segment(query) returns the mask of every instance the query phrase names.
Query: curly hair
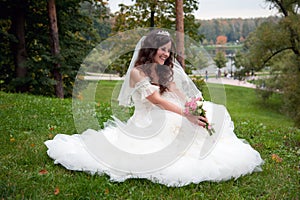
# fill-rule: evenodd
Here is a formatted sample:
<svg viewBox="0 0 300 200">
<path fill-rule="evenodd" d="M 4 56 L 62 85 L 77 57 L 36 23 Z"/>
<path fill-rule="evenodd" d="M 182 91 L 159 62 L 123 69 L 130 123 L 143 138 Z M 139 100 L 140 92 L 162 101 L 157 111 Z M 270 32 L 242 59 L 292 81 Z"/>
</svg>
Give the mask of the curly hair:
<svg viewBox="0 0 300 200">
<path fill-rule="evenodd" d="M 163 94 L 167 89 L 168 91 L 169 84 L 172 80 L 173 82 L 173 75 L 174 73 L 171 67 L 172 66 L 162 65 L 157 65 L 156 68 L 156 72 L 158 75 L 158 84 L 160 88 L 160 94 Z"/>
<path fill-rule="evenodd" d="M 146 37 L 143 42 L 141 48 L 139 52 L 138 57 L 135 63 L 135 67 L 142 66 L 143 66 L 142 69 L 145 74 L 151 79 L 151 71 L 149 68 L 147 71 L 147 66 L 151 67 L 150 66 L 154 63 L 155 63 L 154 58 L 157 52 L 158 48 L 170 42 L 171 42 L 171 46 L 170 55 L 165 61 L 164 65 L 168 67 L 169 68 L 162 67 L 163 65 L 157 65 L 156 68 L 157 75 L 158 75 L 161 83 L 156 83 L 159 85 L 161 94 L 167 90 L 168 88 L 168 84 L 162 82 L 166 81 L 170 82 L 171 79 L 173 79 L 173 62 L 175 55 L 175 45 L 172 39 L 167 32 L 159 29 L 154 29 L 156 30 L 151 31 Z M 163 32 L 166 34 L 161 34 L 159 33 Z"/>
<path fill-rule="evenodd" d="M 170 82 L 172 82 L 174 77 L 173 78 L 174 73 L 171 66 L 166 65 L 162 65 L 154 63 L 150 64 L 148 64 L 137 66 L 137 69 L 141 70 L 143 73 L 147 75 L 150 79 L 151 84 L 159 86 L 160 92 L 160 94 L 163 94 L 166 90 L 167 92 Z M 158 78 L 157 80 L 155 79 Z"/>
</svg>

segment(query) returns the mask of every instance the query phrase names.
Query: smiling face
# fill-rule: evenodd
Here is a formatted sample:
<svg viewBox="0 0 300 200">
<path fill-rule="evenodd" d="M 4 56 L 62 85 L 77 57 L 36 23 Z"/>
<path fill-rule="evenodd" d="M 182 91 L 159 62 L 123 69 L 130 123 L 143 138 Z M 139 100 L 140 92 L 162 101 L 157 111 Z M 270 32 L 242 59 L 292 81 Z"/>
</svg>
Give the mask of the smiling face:
<svg viewBox="0 0 300 200">
<path fill-rule="evenodd" d="M 156 53 L 153 59 L 154 59 L 155 63 L 159 63 L 158 64 L 162 65 L 166 62 L 165 61 L 170 55 L 172 45 L 171 41 L 165 44 L 166 45 L 161 46 L 158 48 Z"/>
<path fill-rule="evenodd" d="M 157 29 L 150 32 L 144 39 L 141 44 L 141 48 L 139 51 L 138 56 L 135 63 L 135 66 L 141 66 L 141 65 L 154 63 L 162 65 L 166 65 L 172 67 L 173 67 L 174 56 L 174 52 L 176 52 L 175 46 L 173 41 L 169 34 L 163 34 L 162 35 L 161 30 Z"/>
</svg>

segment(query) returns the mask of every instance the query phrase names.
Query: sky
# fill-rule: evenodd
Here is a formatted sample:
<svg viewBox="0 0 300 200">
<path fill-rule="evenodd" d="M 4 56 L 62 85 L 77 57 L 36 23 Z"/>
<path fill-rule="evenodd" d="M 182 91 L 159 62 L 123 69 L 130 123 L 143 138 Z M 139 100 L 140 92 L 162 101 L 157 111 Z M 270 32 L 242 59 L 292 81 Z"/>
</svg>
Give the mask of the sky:
<svg viewBox="0 0 300 200">
<path fill-rule="evenodd" d="M 246 18 L 267 17 L 272 15 L 276 15 L 276 10 L 269 10 L 269 4 L 266 4 L 264 0 L 199 0 L 199 7 L 197 11 L 195 11 L 195 18 L 205 20 L 203 19 L 226 18 Z M 109 4 L 112 12 L 116 12 L 118 9 L 118 4 L 122 3 L 126 5 L 134 4 L 132 0 L 109 0 Z"/>
</svg>

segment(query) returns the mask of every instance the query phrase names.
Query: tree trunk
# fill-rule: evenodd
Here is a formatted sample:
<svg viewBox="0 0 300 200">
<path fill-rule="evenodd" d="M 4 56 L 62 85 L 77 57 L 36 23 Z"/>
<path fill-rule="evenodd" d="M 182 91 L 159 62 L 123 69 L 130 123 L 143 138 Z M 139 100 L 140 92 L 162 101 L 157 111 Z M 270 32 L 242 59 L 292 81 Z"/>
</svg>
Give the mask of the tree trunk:
<svg viewBox="0 0 300 200">
<path fill-rule="evenodd" d="M 155 15 L 155 12 L 153 6 L 151 9 L 150 23 L 150 27 L 154 27 L 155 25 L 154 19 Z"/>
<path fill-rule="evenodd" d="M 177 52 L 177 59 L 182 66 L 184 68 L 185 68 L 184 55 L 184 19 L 183 4 L 183 0 L 176 0 L 175 7 L 176 5 L 176 34 Z"/>
<path fill-rule="evenodd" d="M 150 2 L 150 10 L 151 8 L 150 17 L 150 27 L 154 27 L 155 25 L 155 10 L 157 6 L 157 0 L 153 0 L 151 1 Z"/>
<path fill-rule="evenodd" d="M 11 48 L 13 55 L 16 74 L 16 78 L 22 78 L 26 77 L 27 73 L 27 69 L 25 65 L 25 62 L 27 58 L 27 53 L 25 43 L 25 12 L 24 7 L 23 9 L 21 5 L 17 5 L 13 12 L 14 12 L 11 19 L 12 24 L 11 27 L 10 32 L 16 37 L 17 41 L 11 41 Z M 19 85 L 21 86 L 17 86 L 16 90 L 19 92 L 24 92 L 28 91 L 28 88 L 24 85 Z"/>
<path fill-rule="evenodd" d="M 48 0 L 48 10 L 50 25 L 50 36 L 51 48 L 51 52 L 54 57 L 59 55 L 60 54 L 59 39 L 58 31 L 57 20 L 56 11 L 55 0 Z M 52 70 L 54 78 L 56 82 L 55 89 L 56 96 L 60 98 L 64 98 L 64 93 L 62 76 L 59 69 L 60 69 L 60 63 L 54 63 L 53 70 Z"/>
</svg>

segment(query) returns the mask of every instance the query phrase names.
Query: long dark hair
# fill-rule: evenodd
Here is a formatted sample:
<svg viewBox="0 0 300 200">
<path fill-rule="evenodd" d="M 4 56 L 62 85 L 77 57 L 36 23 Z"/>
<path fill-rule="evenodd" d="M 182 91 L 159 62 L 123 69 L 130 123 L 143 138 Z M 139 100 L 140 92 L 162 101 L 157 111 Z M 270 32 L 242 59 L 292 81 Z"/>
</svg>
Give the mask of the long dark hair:
<svg viewBox="0 0 300 200">
<path fill-rule="evenodd" d="M 154 63 L 154 56 L 155 56 L 158 49 L 160 47 L 170 42 L 171 42 L 171 47 L 170 56 L 166 59 L 164 64 L 173 67 L 173 61 L 175 54 L 175 46 L 173 41 L 168 32 L 158 29 L 154 29 L 156 30 L 151 31 L 146 37 L 143 42 L 136 61 L 135 66 L 139 66 L 140 65 Z"/>
<path fill-rule="evenodd" d="M 173 81 L 173 75 L 174 73 L 171 66 L 163 65 L 158 65 L 160 64 L 156 65 L 156 72 L 158 75 L 158 84 L 160 88 L 160 94 L 162 94 L 166 91 L 168 90 L 170 82 Z"/>
<path fill-rule="evenodd" d="M 144 40 L 141 46 L 141 48 L 139 52 L 138 57 L 135 63 L 135 67 L 142 66 L 141 68 L 146 75 L 151 78 L 151 70 L 146 68 L 151 66 L 155 63 L 154 58 L 157 52 L 158 48 L 170 42 L 171 42 L 171 46 L 170 55 L 165 61 L 164 66 L 160 65 L 155 65 L 156 70 L 155 70 L 158 76 L 161 83 L 157 83 L 160 87 L 160 92 L 161 94 L 167 90 L 168 89 L 168 85 L 166 81 L 170 82 L 170 80 L 173 80 L 173 62 L 175 55 L 175 46 L 173 41 L 168 32 L 159 29 L 155 29 L 148 34 Z M 167 66 L 168 68 L 165 67 Z"/>
<path fill-rule="evenodd" d="M 172 67 L 167 65 L 162 65 L 155 63 L 151 63 L 153 64 L 146 64 L 135 67 L 140 70 L 150 78 L 150 80 L 151 84 L 159 86 L 160 90 L 160 94 L 162 94 L 166 91 L 168 90 L 171 81 L 172 82 L 173 81 L 173 77 L 174 73 Z"/>
</svg>

